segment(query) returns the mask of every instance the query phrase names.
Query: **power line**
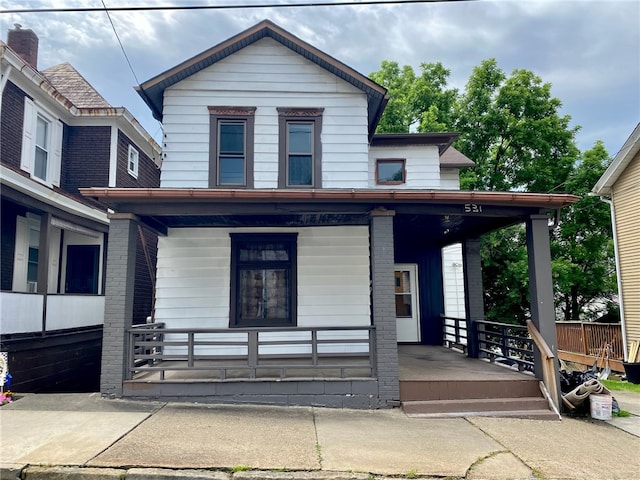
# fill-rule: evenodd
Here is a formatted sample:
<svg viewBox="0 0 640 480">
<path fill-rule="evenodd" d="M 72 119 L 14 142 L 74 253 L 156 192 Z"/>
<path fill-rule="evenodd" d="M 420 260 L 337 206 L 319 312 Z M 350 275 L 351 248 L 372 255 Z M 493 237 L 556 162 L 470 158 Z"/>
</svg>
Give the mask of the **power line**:
<svg viewBox="0 0 640 480">
<path fill-rule="evenodd" d="M 0 10 L 0 14 L 11 13 L 56 13 L 89 12 L 109 11 L 113 12 L 122 11 L 159 11 L 182 10 L 209 10 L 275 8 L 329 7 L 332 6 L 351 6 L 384 5 L 418 4 L 435 3 L 469 2 L 474 0 L 364 0 L 356 3 L 343 0 L 337 1 L 307 1 L 299 3 L 257 3 L 233 5 L 193 5 L 171 6 L 128 6 L 106 7 L 102 8 L 98 7 L 76 7 L 54 8 L 32 8 L 6 9 Z"/>
<path fill-rule="evenodd" d="M 112 29 L 119 44 L 123 54 L 126 60 L 130 70 L 133 75 L 134 79 L 135 79 L 136 85 L 141 85 L 134 70 L 127 54 L 119 36 L 117 32 L 114 24 L 104 0 L 101 0 L 105 12 L 111 25 Z"/>
</svg>

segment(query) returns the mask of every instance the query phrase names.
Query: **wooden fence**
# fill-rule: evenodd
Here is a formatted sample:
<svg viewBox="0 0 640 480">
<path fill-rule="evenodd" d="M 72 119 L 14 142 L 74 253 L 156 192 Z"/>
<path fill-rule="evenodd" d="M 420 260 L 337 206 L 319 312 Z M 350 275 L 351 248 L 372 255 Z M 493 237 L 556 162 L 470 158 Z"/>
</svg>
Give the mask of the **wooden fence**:
<svg viewBox="0 0 640 480">
<path fill-rule="evenodd" d="M 619 323 L 614 323 L 556 322 L 558 356 L 562 359 L 589 366 L 597 362 L 598 367 L 602 368 L 608 355 L 611 368 L 616 371 L 624 371 L 622 363 L 624 355 L 621 327 Z"/>
</svg>

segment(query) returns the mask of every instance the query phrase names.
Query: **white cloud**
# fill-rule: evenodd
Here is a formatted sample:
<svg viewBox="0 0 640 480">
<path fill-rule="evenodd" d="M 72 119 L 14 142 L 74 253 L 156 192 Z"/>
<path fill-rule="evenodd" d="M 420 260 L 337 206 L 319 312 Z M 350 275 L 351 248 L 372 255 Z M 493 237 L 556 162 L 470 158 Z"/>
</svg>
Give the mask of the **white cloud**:
<svg viewBox="0 0 640 480">
<path fill-rule="evenodd" d="M 612 155 L 618 150 L 640 119 L 640 37 L 638 33 L 640 1 L 488 0 L 484 1 L 374 6 L 364 5 L 303 8 L 128 12 L 112 12 L 112 20 L 141 83 L 266 18 L 270 19 L 295 35 L 364 74 L 377 70 L 382 60 L 390 60 L 419 69 L 420 62 L 440 62 L 451 71 L 450 87 L 463 88 L 473 67 L 488 58 L 495 58 L 506 74 L 517 68 L 532 70 L 545 81 L 553 84 L 552 93 L 563 101 L 563 112 L 572 116 L 575 123 L 583 126 L 577 140 L 581 149 L 590 148 L 595 140 L 601 138 Z M 2 14 L 3 38 L 13 22 L 34 30 L 40 38 L 40 66 L 45 67 L 68 60 L 114 105 L 127 107 L 153 135 L 158 128 L 147 108 L 131 87 L 135 82 L 104 12 L 88 13 L 44 13 Z M 51 0 L 38 2 L 37 7 L 101 6 L 101 0 Z M 177 5 L 186 3 L 173 0 L 154 2 L 148 0 L 105 0 L 107 5 Z M 33 2 L 25 0 L 4 0 L 1 9 L 33 7 Z M 188 4 L 202 4 L 201 0 L 189 0 Z M 246 4 L 253 0 L 240 0 Z"/>
</svg>

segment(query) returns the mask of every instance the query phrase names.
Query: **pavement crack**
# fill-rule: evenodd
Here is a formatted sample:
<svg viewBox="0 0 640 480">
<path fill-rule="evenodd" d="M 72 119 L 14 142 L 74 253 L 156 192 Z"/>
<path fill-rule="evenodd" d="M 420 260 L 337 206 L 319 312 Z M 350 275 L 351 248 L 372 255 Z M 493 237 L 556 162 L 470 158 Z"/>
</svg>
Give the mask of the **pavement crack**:
<svg viewBox="0 0 640 480">
<path fill-rule="evenodd" d="M 82 464 L 82 466 L 87 467 L 91 467 L 90 463 L 95 460 L 107 451 L 117 443 L 136 429 L 142 424 L 149 420 L 151 417 L 167 406 L 167 403 L 165 403 L 149 412 L 147 416 L 142 419 L 137 423 L 116 439 L 102 450 Z"/>
<path fill-rule="evenodd" d="M 311 410 L 312 414 L 312 417 L 314 429 L 315 437 L 315 445 L 316 453 L 318 460 L 320 470 L 323 470 L 323 466 L 322 447 L 319 441 L 317 424 L 316 419 L 316 410 L 313 406 Z"/>
</svg>

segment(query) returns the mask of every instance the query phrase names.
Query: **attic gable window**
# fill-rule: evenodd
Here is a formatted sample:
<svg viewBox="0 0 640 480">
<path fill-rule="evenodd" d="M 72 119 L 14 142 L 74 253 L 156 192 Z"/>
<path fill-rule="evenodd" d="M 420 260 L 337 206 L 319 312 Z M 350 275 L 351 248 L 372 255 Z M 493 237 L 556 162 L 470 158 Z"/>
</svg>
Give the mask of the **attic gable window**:
<svg viewBox="0 0 640 480">
<path fill-rule="evenodd" d="M 376 184 L 381 185 L 393 185 L 404 184 L 406 181 L 405 159 L 376 159 Z"/>
<path fill-rule="evenodd" d="M 209 188 L 253 188 L 254 125 L 255 107 L 210 107 L 210 142 L 209 165 Z"/>
<path fill-rule="evenodd" d="M 322 151 L 321 140 L 322 118 L 323 109 L 293 108 L 278 108 L 279 120 L 279 165 L 278 188 L 322 188 L 322 179 L 321 156 Z"/>
<path fill-rule="evenodd" d="M 138 176 L 139 156 L 138 150 L 131 145 L 129 145 L 128 150 L 127 170 L 129 174 L 135 178 L 139 177 Z"/>
</svg>

